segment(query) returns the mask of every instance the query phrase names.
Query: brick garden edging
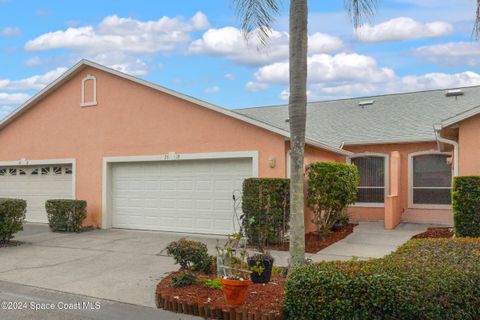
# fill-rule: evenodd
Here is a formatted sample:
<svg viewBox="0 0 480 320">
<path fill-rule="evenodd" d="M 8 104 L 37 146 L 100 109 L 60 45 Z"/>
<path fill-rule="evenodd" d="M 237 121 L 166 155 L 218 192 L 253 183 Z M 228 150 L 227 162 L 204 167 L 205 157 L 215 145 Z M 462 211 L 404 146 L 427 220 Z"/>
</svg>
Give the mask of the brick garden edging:
<svg viewBox="0 0 480 320">
<path fill-rule="evenodd" d="M 258 310 L 253 312 L 242 308 L 241 306 L 237 307 L 226 306 L 225 308 L 215 308 L 207 304 L 202 304 L 198 303 L 194 304 L 189 304 L 185 301 L 180 301 L 178 297 L 168 296 L 161 295 L 157 287 L 156 298 L 156 304 L 158 308 L 177 313 L 181 313 L 203 317 L 206 319 L 233 320 L 283 320 L 283 316 L 280 314 L 262 314 L 262 312 Z"/>
</svg>

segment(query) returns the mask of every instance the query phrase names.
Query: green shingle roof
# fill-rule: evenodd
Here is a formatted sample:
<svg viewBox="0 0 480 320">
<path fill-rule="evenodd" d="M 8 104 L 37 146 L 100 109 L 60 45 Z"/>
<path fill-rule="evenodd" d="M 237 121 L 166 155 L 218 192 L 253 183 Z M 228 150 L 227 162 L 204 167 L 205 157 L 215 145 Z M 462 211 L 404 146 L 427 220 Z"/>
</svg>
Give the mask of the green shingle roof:
<svg viewBox="0 0 480 320">
<path fill-rule="evenodd" d="M 393 94 L 310 103 L 307 107 L 307 137 L 327 144 L 336 147 L 346 144 L 367 144 L 391 142 L 435 141 L 434 124 L 476 107 L 480 105 L 480 86 L 462 88 L 463 95 L 455 97 L 445 97 L 446 90 L 436 90 L 417 92 Z M 288 110 L 286 105 L 239 109 L 233 110 L 241 114 L 285 130 L 289 130 L 288 115 Z M 361 107 L 360 102 L 369 102 Z M 373 105 L 369 103 L 373 100 Z"/>
</svg>

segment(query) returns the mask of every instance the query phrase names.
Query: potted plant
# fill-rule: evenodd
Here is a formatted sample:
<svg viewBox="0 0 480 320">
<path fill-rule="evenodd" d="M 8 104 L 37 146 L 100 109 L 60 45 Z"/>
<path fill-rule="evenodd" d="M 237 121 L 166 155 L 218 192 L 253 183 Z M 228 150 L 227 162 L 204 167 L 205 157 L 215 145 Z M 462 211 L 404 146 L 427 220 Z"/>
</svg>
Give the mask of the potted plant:
<svg viewBox="0 0 480 320">
<path fill-rule="evenodd" d="M 249 271 L 246 265 L 245 260 L 247 253 L 244 241 L 242 239 L 241 234 L 232 234 L 228 239 L 223 247 L 217 246 L 218 261 L 221 263 L 218 266 L 219 271 L 223 273 L 221 280 L 224 296 L 227 304 L 234 305 L 240 305 L 245 302 L 247 295 L 248 288 L 251 282 L 248 278 Z"/>
<path fill-rule="evenodd" d="M 270 253 L 265 251 L 265 248 L 268 242 L 269 232 L 268 225 L 268 221 L 265 221 L 265 223 L 260 223 L 256 231 L 257 235 L 256 243 L 257 253 L 247 258 L 248 267 L 251 272 L 250 277 L 253 283 L 267 283 L 270 281 L 274 260 Z"/>
<path fill-rule="evenodd" d="M 253 255 L 247 259 L 249 268 L 251 272 L 250 276 L 253 283 L 268 283 L 270 280 L 273 266 L 274 258 L 268 253 L 258 253 Z"/>
</svg>

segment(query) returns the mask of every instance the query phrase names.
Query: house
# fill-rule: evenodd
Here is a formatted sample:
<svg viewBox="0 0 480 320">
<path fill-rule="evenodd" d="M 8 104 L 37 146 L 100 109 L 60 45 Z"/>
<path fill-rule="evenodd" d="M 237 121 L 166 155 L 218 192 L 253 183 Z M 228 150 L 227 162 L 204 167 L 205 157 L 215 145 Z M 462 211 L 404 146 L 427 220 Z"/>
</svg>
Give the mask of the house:
<svg viewBox="0 0 480 320">
<path fill-rule="evenodd" d="M 88 215 L 86 223 L 105 228 L 123 228 L 217 234 L 231 233 L 234 227 L 232 192 L 241 189 L 242 181 L 248 177 L 284 177 L 289 175 L 289 131 L 287 106 L 279 106 L 229 110 L 88 61 L 84 59 L 0 122 L 0 197 L 19 197 L 27 200 L 27 221 L 46 222 L 45 200 L 55 198 L 75 198 L 88 200 Z M 476 164 L 480 150 L 478 145 L 480 86 L 448 91 L 442 90 L 313 103 L 308 106 L 308 117 L 305 164 L 320 161 L 353 162 L 359 167 L 361 178 L 357 203 L 349 209 L 353 220 L 384 220 L 387 228 L 392 228 L 401 221 L 426 222 L 450 224 L 452 219 L 450 199 L 452 175 L 480 174 L 480 165 Z M 307 215 L 308 231 L 313 228 Z"/>
</svg>

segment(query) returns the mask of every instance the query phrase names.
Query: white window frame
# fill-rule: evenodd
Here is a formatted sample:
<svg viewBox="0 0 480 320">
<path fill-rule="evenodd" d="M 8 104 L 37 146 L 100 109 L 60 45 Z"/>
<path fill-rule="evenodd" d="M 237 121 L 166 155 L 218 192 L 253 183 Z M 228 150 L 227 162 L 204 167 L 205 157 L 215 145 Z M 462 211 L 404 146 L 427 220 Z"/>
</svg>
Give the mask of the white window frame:
<svg viewBox="0 0 480 320">
<path fill-rule="evenodd" d="M 347 158 L 347 163 L 352 164 L 351 160 L 355 158 L 370 157 L 384 157 L 384 180 L 385 178 L 384 187 L 385 192 L 384 199 L 389 195 L 389 154 L 370 152 L 365 152 L 363 153 L 359 153 Z M 351 207 L 374 207 L 383 208 L 385 205 L 385 201 L 382 203 L 378 203 L 358 202 L 354 203 Z"/>
<path fill-rule="evenodd" d="M 81 98 L 81 102 L 80 106 L 83 107 L 96 106 L 97 104 L 97 84 L 96 77 L 92 75 L 88 74 L 87 76 L 82 79 Z M 85 99 L 85 83 L 88 81 L 93 81 L 93 101 L 90 101 L 86 102 Z"/>
<path fill-rule="evenodd" d="M 451 153 L 447 152 L 442 152 L 434 150 L 430 150 L 426 151 L 421 151 L 408 154 L 408 200 L 409 208 L 428 209 L 451 209 L 452 207 L 451 205 L 435 204 L 414 204 L 413 201 L 413 158 L 417 156 L 424 155 L 442 155 L 451 156 Z M 453 168 L 452 170 L 452 189 L 453 185 Z M 427 188 L 430 189 L 435 189 L 433 188 Z"/>
</svg>

